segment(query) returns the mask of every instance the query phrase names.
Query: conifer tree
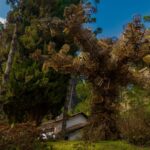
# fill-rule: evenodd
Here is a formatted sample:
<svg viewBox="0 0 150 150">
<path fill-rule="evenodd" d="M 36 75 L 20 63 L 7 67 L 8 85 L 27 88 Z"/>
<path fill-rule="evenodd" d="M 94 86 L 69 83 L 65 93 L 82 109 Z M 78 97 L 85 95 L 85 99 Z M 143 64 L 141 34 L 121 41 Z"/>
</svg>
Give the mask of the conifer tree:
<svg viewBox="0 0 150 150">
<path fill-rule="evenodd" d="M 44 0 L 30 0 L 22 1 L 21 10 L 20 14 L 20 1 L 16 0 L 8 0 L 8 3 L 12 6 L 12 10 L 8 13 L 6 30 L 4 32 L 5 37 L 4 38 L 8 46 L 8 50 L 4 48 L 6 57 L 3 63 L 4 66 L 8 57 L 7 57 L 12 39 L 13 26 L 15 22 L 16 18 L 20 21 L 17 25 L 17 41 L 14 45 L 17 50 L 13 56 L 13 61 L 11 64 L 11 69 L 9 72 L 9 80 L 5 88 L 5 92 L 1 99 L 4 104 L 4 110 L 7 115 L 10 122 L 15 122 L 36 121 L 38 125 L 46 114 L 51 113 L 53 118 L 54 117 L 61 113 L 60 112 L 66 98 L 67 85 L 69 77 L 68 75 L 63 75 L 52 70 L 46 72 L 42 72 L 41 68 L 43 63 L 35 61 L 31 58 L 31 54 L 36 50 L 43 54 L 47 54 L 46 50 L 50 41 L 55 41 L 57 44 L 57 50 L 65 39 L 64 35 L 59 37 L 55 36 L 52 30 L 49 30 L 48 25 L 46 20 L 50 18 L 59 16 L 59 17 L 63 18 L 63 9 L 68 5 L 72 3 L 78 4 L 80 0 L 68 1 L 60 1 L 54 0 L 50 1 Z M 72 42 L 67 39 L 70 44 Z M 74 46 L 72 44 L 72 49 Z"/>
<path fill-rule="evenodd" d="M 82 24 L 91 21 L 90 14 L 91 9 L 88 3 L 86 6 L 78 5 L 79 6 L 73 5 L 65 9 L 64 17 L 66 18 L 63 20 L 57 19 L 57 25 L 55 28 L 56 31 L 63 32 L 74 39 L 74 43 L 77 44 L 81 51 L 80 55 L 75 57 L 68 54 L 71 49 L 68 43 L 64 43 L 59 51 L 59 52 L 54 51 L 54 47 L 50 44 L 49 55 L 43 67 L 45 69 L 53 67 L 57 71 L 65 73 L 84 75 L 92 84 L 93 88 L 93 92 L 91 108 L 91 125 L 89 129 L 89 133 L 92 140 L 97 139 L 101 139 L 105 140 L 110 139 L 115 139 L 119 137 L 119 132 L 117 128 L 116 120 L 118 115 L 118 104 L 119 88 L 122 86 L 126 86 L 131 83 L 139 85 L 143 88 L 147 89 L 150 84 L 150 72 L 148 66 L 145 70 L 141 69 L 147 64 L 140 65 L 142 61 L 143 57 L 150 53 L 149 44 L 150 44 L 149 40 L 145 39 L 144 32 L 145 31 L 139 17 L 135 17 L 133 21 L 127 25 L 124 32 L 122 37 L 116 42 L 113 42 L 113 40 L 98 40 L 92 31 L 83 27 Z M 52 20 L 50 23 L 52 25 L 56 23 Z M 44 57 L 39 55 L 39 59 L 43 59 L 41 58 Z"/>
</svg>

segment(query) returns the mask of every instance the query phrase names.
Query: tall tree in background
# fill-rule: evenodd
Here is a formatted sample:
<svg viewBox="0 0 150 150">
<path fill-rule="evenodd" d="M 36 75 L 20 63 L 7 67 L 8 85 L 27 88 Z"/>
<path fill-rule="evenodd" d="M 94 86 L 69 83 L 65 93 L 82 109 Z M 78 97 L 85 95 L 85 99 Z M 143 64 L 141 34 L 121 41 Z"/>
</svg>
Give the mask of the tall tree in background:
<svg viewBox="0 0 150 150">
<path fill-rule="evenodd" d="M 90 15 L 91 9 L 89 3 L 85 6 L 79 5 L 77 6 L 73 5 L 65 9 L 65 20 L 57 19 L 57 25 L 55 29 L 57 31 L 63 31 L 67 35 L 74 38 L 74 42 L 78 45 L 81 50 L 81 54 L 76 57 L 69 55 L 71 48 L 68 43 L 64 43 L 61 49 L 57 53 L 54 49 L 50 49 L 50 54 L 49 58 L 45 63 L 43 67 L 46 68 L 52 67 L 57 71 L 65 73 L 78 74 L 86 76 L 88 80 L 92 83 L 93 88 L 93 92 L 91 110 L 91 124 L 90 128 L 89 133 L 93 139 L 113 139 L 118 138 L 119 134 L 116 123 L 117 115 L 118 102 L 119 90 L 120 86 L 125 86 L 129 83 L 138 84 L 144 88 L 148 88 L 150 84 L 150 74 L 148 66 L 145 70 L 141 69 L 147 64 L 142 65 L 141 61 L 146 55 L 150 53 L 149 45 L 150 43 L 147 39 L 144 38 L 144 30 L 143 26 L 140 21 L 139 17 L 135 17 L 133 22 L 129 23 L 126 27 L 123 35 L 117 42 L 113 42 L 113 40 L 97 40 L 92 31 L 83 27 L 82 24 L 86 22 L 91 21 Z M 56 22 L 52 21 L 49 23 L 54 26 Z M 39 55 L 39 59 L 43 58 Z"/>
<path fill-rule="evenodd" d="M 22 1 L 21 10 L 20 14 L 20 1 L 16 0 L 8 0 L 9 4 L 14 8 L 8 13 L 6 30 L 5 34 L 6 44 L 10 47 L 10 43 L 12 39 L 11 35 L 13 30 L 12 27 L 15 22 L 16 18 L 21 22 L 17 26 L 17 43 L 12 42 L 14 47 L 18 49 L 13 54 L 13 61 L 11 61 L 11 70 L 9 68 L 9 83 L 8 81 L 5 93 L 1 99 L 4 103 L 4 110 L 7 115 L 10 122 L 15 122 L 36 121 L 38 125 L 46 114 L 51 114 L 53 118 L 59 114 L 66 98 L 67 86 L 69 76 L 60 74 L 52 70 L 46 72 L 42 72 L 41 68 L 43 63 L 35 61 L 31 58 L 31 54 L 36 50 L 42 54 L 47 54 L 47 49 L 49 46 L 49 42 L 56 42 L 56 50 L 59 49 L 64 41 L 66 41 L 71 44 L 72 43 L 71 39 L 62 34 L 59 38 L 56 33 L 49 29 L 49 25 L 47 21 L 51 18 L 59 16 L 61 18 L 63 18 L 63 11 L 65 7 L 72 3 L 79 4 L 79 0 L 68 1 L 60 0 L 51 0 L 53 1 L 45 0 L 30 0 Z M 72 44 L 73 52 L 77 48 Z M 13 53 L 9 50 L 10 54 Z M 4 65 L 6 61 L 2 64 Z M 7 66 L 10 65 L 9 62 Z M 7 60 L 7 57 L 4 58 Z M 16 38 L 16 34 L 14 37 Z"/>
<path fill-rule="evenodd" d="M 19 10 L 18 15 L 17 17 L 16 15 L 14 29 L 11 43 L 10 47 L 10 51 L 9 52 L 7 61 L 5 70 L 3 79 L 2 83 L 3 85 L 7 84 L 7 83 L 9 80 L 10 73 L 12 68 L 13 62 L 15 55 L 16 50 L 17 52 L 17 31 L 19 27 L 18 28 L 19 19 L 21 16 L 21 12 L 23 3 L 22 2 L 24 1 L 20 0 L 18 3 Z M 12 3 L 15 3 L 15 1 L 12 1 Z"/>
</svg>

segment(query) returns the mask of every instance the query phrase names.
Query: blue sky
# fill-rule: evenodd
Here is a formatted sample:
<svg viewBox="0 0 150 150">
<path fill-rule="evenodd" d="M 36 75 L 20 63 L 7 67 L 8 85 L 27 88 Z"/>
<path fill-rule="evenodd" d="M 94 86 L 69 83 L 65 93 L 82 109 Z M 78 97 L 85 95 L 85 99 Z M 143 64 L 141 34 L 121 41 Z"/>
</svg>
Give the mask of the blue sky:
<svg viewBox="0 0 150 150">
<path fill-rule="evenodd" d="M 99 36 L 103 37 L 114 36 L 119 36 L 123 28 L 123 24 L 124 25 L 131 21 L 133 17 L 135 14 L 146 15 L 150 14 L 150 0 L 101 0 L 101 2 L 98 6 L 98 12 L 96 15 L 97 21 L 98 22 L 94 25 L 98 27 L 98 26 L 102 27 L 103 31 L 103 33 Z"/>
<path fill-rule="evenodd" d="M 0 17 L 5 18 L 6 18 L 8 10 L 9 10 L 9 6 L 7 5 L 6 4 L 6 0 L 0 0 Z"/>
<path fill-rule="evenodd" d="M 134 14 L 148 15 L 149 14 L 150 16 L 150 0 L 101 0 L 101 2 L 98 6 L 98 13 L 96 14 L 97 22 L 97 23 L 92 26 L 97 27 L 102 27 L 103 29 L 103 33 L 99 36 L 102 37 L 106 37 L 119 36 L 122 31 L 122 27 L 131 20 Z M 0 17 L 5 18 L 9 9 L 5 2 L 7 0 L 0 0 Z"/>
</svg>

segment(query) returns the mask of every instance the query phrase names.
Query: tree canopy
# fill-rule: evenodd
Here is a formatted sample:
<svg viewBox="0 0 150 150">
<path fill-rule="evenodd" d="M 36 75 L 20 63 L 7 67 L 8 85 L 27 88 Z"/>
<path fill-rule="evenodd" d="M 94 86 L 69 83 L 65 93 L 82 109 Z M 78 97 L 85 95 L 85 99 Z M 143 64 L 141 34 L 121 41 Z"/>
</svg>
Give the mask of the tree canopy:
<svg viewBox="0 0 150 150">
<path fill-rule="evenodd" d="M 119 88 L 122 86 L 126 86 L 130 83 L 140 85 L 141 87 L 146 89 L 149 88 L 150 82 L 150 71 L 148 65 L 144 64 L 143 58 L 150 53 L 149 44 L 149 40 L 145 38 L 145 30 L 141 20 L 140 16 L 135 16 L 132 22 L 126 26 L 123 34 L 117 42 L 110 39 L 98 40 L 94 35 L 92 31 L 83 27 L 82 24 L 92 20 L 89 13 L 90 5 L 81 6 L 83 5 L 72 5 L 65 9 L 65 19 L 63 20 L 58 19 L 57 23 L 59 27 L 55 30 L 63 31 L 67 36 L 74 37 L 74 41 L 80 48 L 81 52 L 79 56 L 73 57 L 68 53 L 71 49 L 68 43 L 64 43 L 64 44 L 60 49 L 58 53 L 52 49 L 49 57 L 44 64 L 44 68 L 53 68 L 57 71 L 67 73 L 84 75 L 92 83 L 93 89 L 93 94 L 91 108 L 92 117 L 91 118 L 91 127 L 89 131 L 93 135 L 91 139 L 104 139 L 117 138 L 119 134 L 116 123 L 118 103 L 117 99 L 119 95 Z M 50 24 L 55 24 L 52 20 Z M 60 25 L 63 28 L 59 28 Z"/>
<path fill-rule="evenodd" d="M 70 1 L 66 1 L 62 0 L 61 1 L 55 0 L 50 1 L 48 0 L 29 0 L 23 1 L 11 0 L 7 2 L 13 7 L 9 13 L 8 12 L 6 29 L 4 30 L 1 41 L 3 43 L 0 48 L 2 52 L 1 58 L 3 61 L 2 66 L 3 66 L 1 74 L 3 77 L 3 74 L 9 50 L 11 46 L 12 35 L 14 28 L 14 24 L 18 23 L 16 26 L 17 30 L 16 34 L 15 51 L 12 66 L 10 73 L 9 78 L 7 85 L 2 85 L 5 91 L 1 96 L 1 100 L 4 105 L 4 110 L 7 115 L 10 122 L 17 122 L 36 121 L 38 125 L 45 115 L 49 114 L 53 117 L 57 116 L 60 112 L 66 98 L 67 86 L 69 78 L 69 75 L 64 75 L 57 73 L 52 69 L 47 72 L 42 72 L 42 63 L 32 59 L 32 54 L 34 51 L 38 51 L 42 54 L 48 54 L 47 49 L 49 46 L 49 42 L 55 41 L 58 50 L 64 40 L 71 44 L 71 39 L 64 35 L 58 37 L 54 36 L 48 25 L 47 19 L 54 17 L 58 17 L 63 18 L 63 12 L 65 7 L 71 4 L 75 4 L 79 3 L 79 0 Z M 76 47 L 72 44 L 72 48 L 75 52 Z"/>
</svg>

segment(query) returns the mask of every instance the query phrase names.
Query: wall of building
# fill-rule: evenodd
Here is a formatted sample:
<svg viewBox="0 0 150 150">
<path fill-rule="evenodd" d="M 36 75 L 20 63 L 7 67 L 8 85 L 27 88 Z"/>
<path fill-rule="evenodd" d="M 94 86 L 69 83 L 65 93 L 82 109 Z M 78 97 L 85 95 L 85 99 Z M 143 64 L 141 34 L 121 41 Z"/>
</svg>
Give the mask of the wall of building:
<svg viewBox="0 0 150 150">
<path fill-rule="evenodd" d="M 87 119 L 82 115 L 77 115 L 79 116 L 75 116 L 73 117 L 68 120 L 67 121 L 67 128 L 71 128 L 70 127 L 84 123 L 87 123 Z M 61 131 L 62 127 L 62 122 L 63 121 L 59 122 L 55 125 L 55 131 L 56 133 Z"/>
<path fill-rule="evenodd" d="M 67 128 L 69 128 L 75 125 L 82 124 L 83 123 L 87 123 L 87 120 L 84 116 L 80 115 L 81 116 L 76 116 L 72 118 L 67 121 Z"/>
<path fill-rule="evenodd" d="M 82 130 L 78 130 L 74 132 L 73 132 L 68 135 L 68 140 L 80 140 L 82 137 Z"/>
</svg>

